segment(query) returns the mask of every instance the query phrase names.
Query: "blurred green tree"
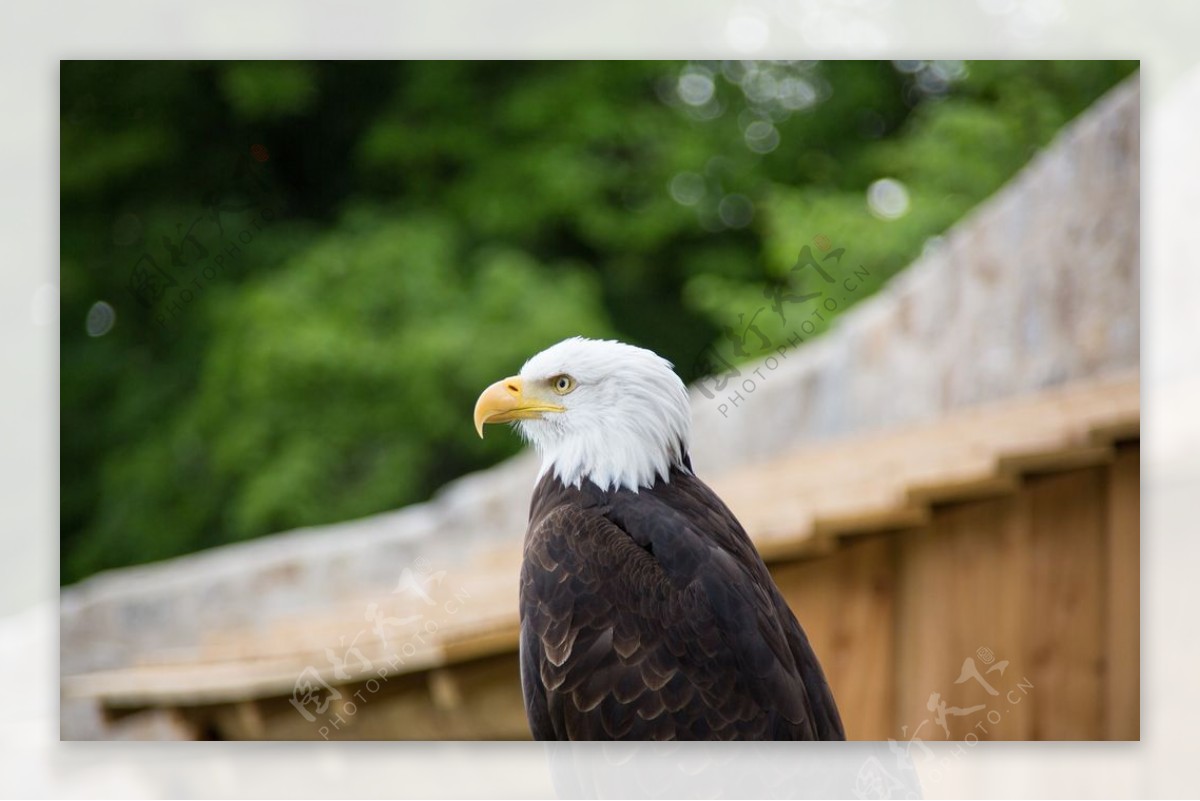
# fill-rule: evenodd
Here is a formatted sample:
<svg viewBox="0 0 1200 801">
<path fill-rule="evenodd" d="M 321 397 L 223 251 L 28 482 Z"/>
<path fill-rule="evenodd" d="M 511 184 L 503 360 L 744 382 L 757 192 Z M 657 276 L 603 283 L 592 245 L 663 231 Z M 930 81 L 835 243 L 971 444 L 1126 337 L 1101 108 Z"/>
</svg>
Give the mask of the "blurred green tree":
<svg viewBox="0 0 1200 801">
<path fill-rule="evenodd" d="M 774 292 L 804 292 L 792 268 L 801 249 L 824 237 L 870 268 L 859 301 L 914 258 L 926 243 L 1011 177 L 1061 126 L 1137 67 L 1133 62 L 912 62 L 524 63 L 64 62 L 61 77 L 61 580 L 287 529 L 369 514 L 426 498 L 446 480 L 505 458 L 520 446 L 514 438 L 474 439 L 469 410 L 478 390 L 542 347 L 568 335 L 617 336 L 663 352 L 689 381 L 705 369 L 698 356 Z M 784 334 L 783 321 L 768 311 L 757 319 L 772 341 Z"/>
</svg>

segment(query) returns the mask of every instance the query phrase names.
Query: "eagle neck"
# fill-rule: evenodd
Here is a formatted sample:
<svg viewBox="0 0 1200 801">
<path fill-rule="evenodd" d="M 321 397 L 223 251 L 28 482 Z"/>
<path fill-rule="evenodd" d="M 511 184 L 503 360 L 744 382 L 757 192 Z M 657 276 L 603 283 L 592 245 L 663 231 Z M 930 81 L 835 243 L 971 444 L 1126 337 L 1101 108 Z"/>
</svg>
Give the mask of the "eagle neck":
<svg viewBox="0 0 1200 801">
<path fill-rule="evenodd" d="M 549 474 L 564 485 L 579 489 L 589 482 L 603 491 L 626 490 L 636 493 L 652 487 L 659 481 L 669 483 L 673 469 L 690 472 L 690 462 L 684 444 L 678 440 L 671 442 L 649 442 L 633 433 L 609 431 L 589 439 L 578 438 L 544 449 L 539 480 Z"/>
</svg>

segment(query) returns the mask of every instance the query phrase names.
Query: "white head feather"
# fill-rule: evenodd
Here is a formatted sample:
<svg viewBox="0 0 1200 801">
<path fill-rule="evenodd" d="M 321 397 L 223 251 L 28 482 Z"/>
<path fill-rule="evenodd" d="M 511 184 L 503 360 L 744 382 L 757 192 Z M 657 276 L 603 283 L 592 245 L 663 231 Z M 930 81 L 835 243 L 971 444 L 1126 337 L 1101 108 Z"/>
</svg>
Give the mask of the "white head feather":
<svg viewBox="0 0 1200 801">
<path fill-rule="evenodd" d="M 566 375 L 575 381 L 573 390 L 554 399 L 565 411 L 517 422 L 518 430 L 544 457 L 539 478 L 550 471 L 566 485 L 580 486 L 583 480 L 590 480 L 603 489 L 624 488 L 635 491 L 652 486 L 658 478 L 668 482 L 671 467 L 683 468 L 690 441 L 691 417 L 688 393 L 669 362 L 651 351 L 616 341 L 592 340 L 578 337 L 565 340 L 528 359 L 519 374 L 526 388 L 546 386 L 557 376 Z"/>
</svg>

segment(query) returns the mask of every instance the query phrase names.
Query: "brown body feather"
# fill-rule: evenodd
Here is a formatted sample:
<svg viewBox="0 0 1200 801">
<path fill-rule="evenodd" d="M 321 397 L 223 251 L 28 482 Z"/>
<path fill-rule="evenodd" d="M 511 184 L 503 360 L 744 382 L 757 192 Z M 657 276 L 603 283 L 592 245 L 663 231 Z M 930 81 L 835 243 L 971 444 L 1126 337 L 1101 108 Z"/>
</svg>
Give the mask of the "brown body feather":
<svg viewBox="0 0 1200 801">
<path fill-rule="evenodd" d="M 565 486 L 549 473 L 539 482 L 533 497 L 521 578 L 521 671 L 526 710 L 534 737 L 541 740 L 637 739 L 844 739 L 842 724 L 828 684 L 801 627 L 786 604 L 741 525 L 719 498 L 687 469 L 673 469 L 669 480 L 637 493 L 627 490 L 602 491 L 588 480 L 579 488 Z"/>
</svg>

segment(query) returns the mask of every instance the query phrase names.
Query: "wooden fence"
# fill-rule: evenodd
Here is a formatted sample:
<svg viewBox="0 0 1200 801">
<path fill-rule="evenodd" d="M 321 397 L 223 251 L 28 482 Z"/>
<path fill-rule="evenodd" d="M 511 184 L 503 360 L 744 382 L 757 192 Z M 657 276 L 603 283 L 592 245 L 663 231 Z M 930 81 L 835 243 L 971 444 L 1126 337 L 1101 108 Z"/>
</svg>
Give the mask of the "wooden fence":
<svg viewBox="0 0 1200 801">
<path fill-rule="evenodd" d="M 806 630 L 830 679 L 851 739 L 892 740 L 907 749 L 937 740 L 1126 740 L 1139 738 L 1139 398 L 1137 374 L 1093 381 L 957 413 L 932 423 L 809 446 L 778 459 L 718 477 L 713 486 L 742 520 Z M 145 736 L 265 739 L 511 739 L 527 737 L 516 658 L 516 589 L 521 547 L 515 536 L 511 545 L 475 557 L 428 586 L 421 601 L 399 595 L 362 598 L 264 630 L 255 626 L 216 631 L 188 653 L 150 655 L 134 666 L 64 678 L 65 694 L 93 699 L 113 718 L 150 722 Z M 330 669 L 330 645 L 364 626 L 364 607 L 397 624 L 389 639 L 364 637 L 354 659 Z M 440 619 L 412 613 L 436 609 Z"/>
<path fill-rule="evenodd" d="M 850 738 L 912 740 L 1135 740 L 1139 738 L 1139 526 L 1139 449 L 1136 442 L 1123 442 L 1104 464 L 1025 476 L 1012 494 L 935 506 L 927 525 L 862 537 L 823 557 L 773 565 L 774 576 L 805 627 L 828 673 Z"/>
</svg>

